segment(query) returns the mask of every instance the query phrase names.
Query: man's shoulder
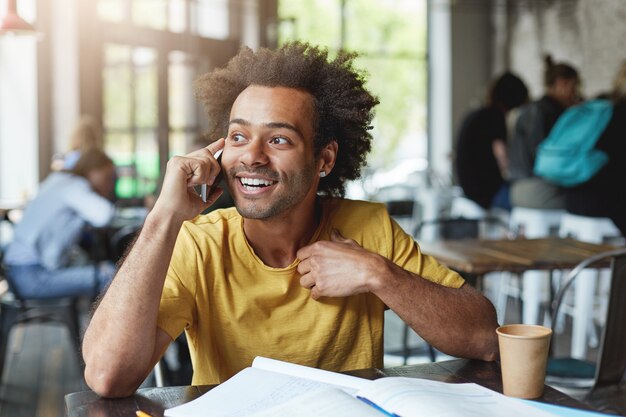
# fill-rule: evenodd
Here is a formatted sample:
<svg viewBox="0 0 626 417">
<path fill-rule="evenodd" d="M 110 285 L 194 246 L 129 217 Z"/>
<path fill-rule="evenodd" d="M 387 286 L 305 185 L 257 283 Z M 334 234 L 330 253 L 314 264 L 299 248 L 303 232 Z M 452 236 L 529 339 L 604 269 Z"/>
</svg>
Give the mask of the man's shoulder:
<svg viewBox="0 0 626 417">
<path fill-rule="evenodd" d="M 201 214 L 190 220 L 184 223 L 187 229 L 193 229 L 197 228 L 204 229 L 208 226 L 211 226 L 210 230 L 222 230 L 227 227 L 226 224 L 233 224 L 233 222 L 239 222 L 241 218 L 235 207 L 228 207 L 230 208 L 216 209 L 205 214 Z M 215 227 L 220 225 L 224 225 L 224 227 L 215 228 Z"/>
<path fill-rule="evenodd" d="M 324 201 L 325 208 L 331 219 L 335 222 L 357 221 L 361 222 L 376 221 L 388 216 L 387 210 L 384 203 L 359 200 L 354 200 L 343 198 L 335 198 Z"/>
<path fill-rule="evenodd" d="M 385 206 L 384 203 L 371 201 L 361 200 L 357 200 L 345 198 L 331 198 L 323 201 L 323 205 L 334 208 L 338 210 L 365 211 L 374 211 L 385 210 Z"/>
</svg>

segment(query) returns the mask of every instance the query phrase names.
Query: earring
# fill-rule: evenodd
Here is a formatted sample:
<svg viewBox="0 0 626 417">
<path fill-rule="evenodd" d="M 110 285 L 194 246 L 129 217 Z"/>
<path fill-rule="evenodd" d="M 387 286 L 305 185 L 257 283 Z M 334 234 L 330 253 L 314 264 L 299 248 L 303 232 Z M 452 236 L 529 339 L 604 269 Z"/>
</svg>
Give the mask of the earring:
<svg viewBox="0 0 626 417">
<path fill-rule="evenodd" d="M 323 178 L 328 174 L 323 170 L 319 172 L 319 176 L 322 178 Z"/>
</svg>

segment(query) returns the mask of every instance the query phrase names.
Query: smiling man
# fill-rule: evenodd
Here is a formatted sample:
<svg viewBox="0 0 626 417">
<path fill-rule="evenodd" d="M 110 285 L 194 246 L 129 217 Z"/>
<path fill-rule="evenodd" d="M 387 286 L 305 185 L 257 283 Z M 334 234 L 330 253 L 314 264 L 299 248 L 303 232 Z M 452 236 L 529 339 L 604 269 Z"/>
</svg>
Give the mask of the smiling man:
<svg viewBox="0 0 626 417">
<path fill-rule="evenodd" d="M 222 137 L 204 149 L 170 160 L 160 195 L 137 240 L 94 315 L 84 339 L 85 377 L 89 386 L 102 396 L 130 396 L 178 334 L 186 330 L 194 371 L 193 384 L 218 384 L 250 364 L 255 356 L 260 355 L 336 371 L 382 366 L 383 310 L 391 308 L 432 345 L 451 355 L 492 360 L 497 356 L 495 311 L 489 302 L 454 273 L 420 252 L 419 246 L 389 216 L 382 204 L 342 199 L 345 181 L 358 178 L 371 144 L 370 125 L 377 100 L 363 87 L 363 79 L 352 67 L 353 55 L 342 53 L 330 61 L 325 50 L 294 42 L 275 51 L 243 49 L 226 67 L 212 72 L 199 79 L 197 95 L 206 107 L 213 137 Z M 217 189 L 205 203 L 193 192 L 193 185 L 214 182 L 221 169 L 237 207 L 199 215 L 220 195 Z M 223 148 L 221 167 L 212 155 Z"/>
</svg>

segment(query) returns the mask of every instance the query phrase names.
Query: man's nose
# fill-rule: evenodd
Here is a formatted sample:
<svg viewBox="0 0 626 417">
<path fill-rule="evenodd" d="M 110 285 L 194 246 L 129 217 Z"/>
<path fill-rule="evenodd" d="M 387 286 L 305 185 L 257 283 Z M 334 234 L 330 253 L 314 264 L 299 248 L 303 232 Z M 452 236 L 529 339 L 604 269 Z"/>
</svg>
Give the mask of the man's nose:
<svg viewBox="0 0 626 417">
<path fill-rule="evenodd" d="M 242 149 L 242 153 L 240 157 L 240 162 L 247 166 L 258 166 L 267 164 L 268 160 L 268 156 L 266 152 L 265 145 L 266 145 L 263 140 L 252 140 L 249 144 Z"/>
</svg>

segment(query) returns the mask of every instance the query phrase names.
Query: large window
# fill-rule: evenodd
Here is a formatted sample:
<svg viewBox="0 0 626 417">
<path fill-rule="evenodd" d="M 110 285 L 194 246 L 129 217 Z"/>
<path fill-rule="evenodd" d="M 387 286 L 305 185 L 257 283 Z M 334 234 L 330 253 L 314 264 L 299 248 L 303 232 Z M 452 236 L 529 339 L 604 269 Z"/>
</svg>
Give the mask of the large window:
<svg viewBox="0 0 626 417">
<path fill-rule="evenodd" d="M 212 55 L 225 57 L 224 50 L 235 52 L 236 42 L 221 42 L 230 36 L 229 30 L 231 3 L 227 0 L 98 0 L 96 13 L 104 28 L 102 35 L 102 112 L 105 137 L 105 149 L 112 157 L 118 168 L 117 196 L 125 199 L 139 198 L 155 192 L 166 160 L 173 155 L 186 153 L 197 146 L 202 131 L 199 114 L 201 110 L 193 98 L 193 83 L 200 73 L 209 69 Z"/>
<path fill-rule="evenodd" d="M 369 75 L 368 87 L 380 100 L 374 123 L 374 146 L 367 163 L 373 168 L 389 168 L 403 162 L 419 166 L 427 156 L 426 123 L 427 95 L 426 26 L 427 0 L 297 0 L 279 2 L 279 41 L 283 43 L 295 39 L 304 40 L 328 47 L 332 51 L 343 49 L 357 52 L 362 56 L 355 62 L 358 68 L 366 71 Z"/>
<path fill-rule="evenodd" d="M 134 25 L 159 30 L 165 30 L 175 33 L 189 33 L 209 38 L 220 39 L 226 39 L 229 35 L 229 0 L 99 0 L 98 7 L 98 13 L 101 18 L 107 21 L 119 23 L 130 20 Z"/>
<path fill-rule="evenodd" d="M 154 192 L 159 174 L 159 164 L 157 140 L 157 79 L 156 52 L 153 48 L 137 47 L 133 48 L 127 45 L 106 44 L 104 50 L 103 90 L 104 94 L 104 125 L 106 129 L 105 146 L 118 167 L 119 179 L 117 183 L 117 196 L 124 198 L 147 195 Z"/>
</svg>

